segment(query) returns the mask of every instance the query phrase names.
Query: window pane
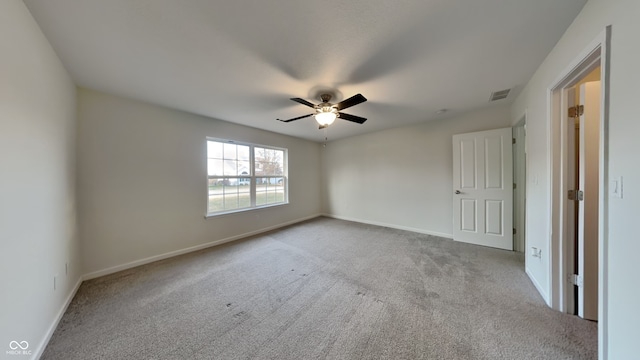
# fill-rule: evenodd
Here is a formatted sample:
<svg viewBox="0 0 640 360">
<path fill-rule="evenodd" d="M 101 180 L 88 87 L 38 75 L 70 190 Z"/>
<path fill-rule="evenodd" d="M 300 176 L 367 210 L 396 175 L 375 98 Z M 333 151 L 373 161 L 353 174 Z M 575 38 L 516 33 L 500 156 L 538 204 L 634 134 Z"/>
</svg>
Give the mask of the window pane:
<svg viewBox="0 0 640 360">
<path fill-rule="evenodd" d="M 260 148 L 256 147 L 254 150 L 254 156 L 255 174 L 258 175 L 263 175 L 263 165 L 265 156 L 264 153 L 265 148 Z"/>
<path fill-rule="evenodd" d="M 223 194 L 224 190 L 224 179 L 220 178 L 209 178 L 209 195 L 216 195 Z"/>
<path fill-rule="evenodd" d="M 269 194 L 268 199 L 269 203 L 276 203 L 277 201 L 277 196 L 276 192 L 269 192 Z"/>
<path fill-rule="evenodd" d="M 271 160 L 273 157 L 273 150 L 271 149 L 264 149 L 263 154 L 264 152 L 264 157 L 269 160 Z"/>
<path fill-rule="evenodd" d="M 238 160 L 249 161 L 250 159 L 250 147 L 248 146 L 238 145 L 237 147 L 237 151 L 238 153 L 237 158 Z"/>
<path fill-rule="evenodd" d="M 208 159 L 208 175 L 224 175 L 223 168 L 223 162 L 222 160 L 214 159 Z"/>
<path fill-rule="evenodd" d="M 208 212 L 217 212 L 225 210 L 224 205 L 224 178 L 209 178 L 208 181 Z"/>
<path fill-rule="evenodd" d="M 237 158 L 237 146 L 234 144 L 225 143 L 224 146 L 224 159 L 229 159 L 236 160 Z"/>
<path fill-rule="evenodd" d="M 269 149 L 261 148 L 255 148 L 255 161 L 256 175 L 280 175 L 284 174 L 284 151 L 280 150 Z"/>
<path fill-rule="evenodd" d="M 237 209 L 238 207 L 238 198 L 237 194 L 225 194 L 224 197 L 224 209 L 226 210 L 230 210 Z"/>
<path fill-rule="evenodd" d="M 266 195 L 268 180 L 267 178 L 257 178 L 256 181 L 256 206 L 266 205 Z"/>
<path fill-rule="evenodd" d="M 237 175 L 237 162 L 234 160 L 224 160 L 224 175 L 234 176 Z"/>
<path fill-rule="evenodd" d="M 284 178 L 280 177 L 262 177 L 256 179 L 256 205 L 258 206 L 284 202 L 286 197 L 285 194 Z"/>
<path fill-rule="evenodd" d="M 241 193 L 238 195 L 239 207 L 240 208 L 246 208 L 251 206 L 251 202 L 250 193 L 246 192 L 248 193 Z"/>
<path fill-rule="evenodd" d="M 212 213 L 251 207 L 250 178 L 218 177 L 210 177 L 208 180 L 209 199 L 208 197 L 208 212 Z"/>
<path fill-rule="evenodd" d="M 230 185 L 225 185 L 224 187 L 224 191 L 225 195 L 228 194 L 237 194 L 238 192 L 238 187 L 233 184 L 238 180 L 236 179 L 230 179 L 228 180 L 227 180 Z"/>
<path fill-rule="evenodd" d="M 274 174 L 275 175 L 283 175 L 284 173 L 284 151 L 280 150 L 278 150 L 274 152 L 274 163 L 277 170 Z"/>
<path fill-rule="evenodd" d="M 210 213 L 213 212 L 217 212 L 225 210 L 224 205 L 224 200 L 222 195 L 209 195 L 208 210 Z"/>
<path fill-rule="evenodd" d="M 256 195 L 256 206 L 259 206 L 264 205 L 267 203 L 266 200 L 266 192 L 257 192 Z"/>
<path fill-rule="evenodd" d="M 237 175 L 250 175 L 250 162 L 248 161 L 240 161 L 237 164 L 238 168 L 238 172 Z"/>
<path fill-rule="evenodd" d="M 208 141 L 207 144 L 207 156 L 210 158 L 217 158 L 221 159 L 222 158 L 223 150 L 223 144 L 219 142 L 213 141 Z"/>
</svg>

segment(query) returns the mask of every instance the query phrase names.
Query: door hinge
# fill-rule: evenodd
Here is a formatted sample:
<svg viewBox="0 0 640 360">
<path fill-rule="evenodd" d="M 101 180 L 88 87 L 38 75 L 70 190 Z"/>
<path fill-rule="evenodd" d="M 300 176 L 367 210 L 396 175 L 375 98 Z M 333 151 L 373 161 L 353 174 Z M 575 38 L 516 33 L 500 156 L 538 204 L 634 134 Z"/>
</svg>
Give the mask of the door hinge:
<svg viewBox="0 0 640 360">
<path fill-rule="evenodd" d="M 569 190 L 568 193 L 568 199 L 571 200 L 583 201 L 584 199 L 584 195 L 583 191 L 579 190 Z"/>
<path fill-rule="evenodd" d="M 568 282 L 573 285 L 580 287 L 584 286 L 583 285 L 583 277 L 582 275 L 574 274 L 570 274 L 568 277 Z"/>
<path fill-rule="evenodd" d="M 516 144 L 516 138 L 512 138 L 512 144 Z"/>
<path fill-rule="evenodd" d="M 582 105 L 575 105 L 577 106 L 570 107 L 568 110 L 568 116 L 571 118 L 575 118 L 583 115 L 584 111 L 584 106 Z"/>
<path fill-rule="evenodd" d="M 517 186 L 516 183 L 513 183 L 513 189 L 516 189 Z"/>
<path fill-rule="evenodd" d="M 516 235 L 517 232 L 516 228 L 513 228 L 513 235 Z"/>
</svg>

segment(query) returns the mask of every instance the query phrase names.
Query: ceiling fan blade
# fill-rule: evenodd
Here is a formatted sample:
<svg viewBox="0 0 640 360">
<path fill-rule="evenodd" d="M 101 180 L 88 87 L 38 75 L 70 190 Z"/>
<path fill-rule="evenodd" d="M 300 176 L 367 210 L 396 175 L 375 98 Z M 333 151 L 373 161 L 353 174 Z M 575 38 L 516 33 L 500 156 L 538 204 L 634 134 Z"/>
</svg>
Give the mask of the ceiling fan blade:
<svg viewBox="0 0 640 360">
<path fill-rule="evenodd" d="M 344 100 L 336 105 L 338 110 L 342 110 L 356 105 L 364 102 L 368 100 L 363 96 L 364 95 L 358 94 Z"/>
<path fill-rule="evenodd" d="M 352 115 L 344 113 L 339 113 L 339 118 L 345 120 L 353 122 L 360 124 L 363 124 L 368 119 L 361 117 Z"/>
<path fill-rule="evenodd" d="M 305 115 L 298 117 L 286 120 L 280 119 L 276 119 L 276 120 L 284 122 L 289 122 L 297 120 L 304 118 L 309 117 L 313 115 L 313 113 L 311 114 Z"/>
<path fill-rule="evenodd" d="M 312 103 L 308 101 L 301 98 L 293 98 L 289 99 L 299 103 L 307 106 L 313 108 L 315 108 L 315 105 Z"/>
</svg>

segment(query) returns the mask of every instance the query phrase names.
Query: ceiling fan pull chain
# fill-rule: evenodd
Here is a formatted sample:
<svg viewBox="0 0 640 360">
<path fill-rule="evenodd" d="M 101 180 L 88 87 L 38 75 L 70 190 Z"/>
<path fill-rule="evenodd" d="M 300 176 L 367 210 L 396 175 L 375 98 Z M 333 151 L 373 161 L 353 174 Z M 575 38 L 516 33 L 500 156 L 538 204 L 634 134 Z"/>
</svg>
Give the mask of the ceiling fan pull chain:
<svg viewBox="0 0 640 360">
<path fill-rule="evenodd" d="M 323 147 L 326 147 L 326 143 L 328 139 L 328 127 L 325 127 L 324 129 L 325 137 L 325 141 L 323 145 Z"/>
</svg>

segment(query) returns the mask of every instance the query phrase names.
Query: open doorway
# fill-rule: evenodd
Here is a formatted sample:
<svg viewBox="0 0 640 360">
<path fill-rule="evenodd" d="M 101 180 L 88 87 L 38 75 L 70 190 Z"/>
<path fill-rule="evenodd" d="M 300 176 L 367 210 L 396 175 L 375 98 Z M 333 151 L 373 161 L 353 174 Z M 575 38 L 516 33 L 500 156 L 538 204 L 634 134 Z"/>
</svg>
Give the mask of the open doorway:
<svg viewBox="0 0 640 360">
<path fill-rule="evenodd" d="M 557 111 L 553 126 L 559 128 L 558 136 L 559 146 L 554 153 L 553 157 L 559 167 L 554 178 L 557 187 L 553 202 L 558 205 L 552 209 L 554 224 L 557 228 L 559 250 L 562 255 L 560 259 L 559 310 L 593 320 L 598 320 L 598 265 L 600 176 L 601 96 L 601 48 L 597 47 L 583 62 L 562 84 L 554 89 L 554 105 Z"/>
<path fill-rule="evenodd" d="M 549 208 L 550 234 L 550 304 L 554 309 L 598 320 L 599 355 L 606 353 L 607 314 L 605 313 L 607 300 L 605 279 L 608 271 L 605 220 L 609 194 L 605 191 L 608 180 L 607 168 L 608 138 L 608 58 L 611 34 L 610 25 L 591 43 L 583 50 L 549 88 L 549 144 L 550 204 Z M 587 120 L 581 118 L 588 112 L 595 113 L 595 124 L 588 125 Z M 599 81 L 594 81 L 589 77 L 599 75 Z M 585 98 L 590 93 L 591 99 Z M 579 126 L 576 132 L 576 122 Z M 590 203 L 584 201 L 588 198 Z"/>
<path fill-rule="evenodd" d="M 567 193 L 567 216 L 565 220 L 567 231 L 566 246 L 568 250 L 567 269 L 573 269 L 569 274 L 570 285 L 567 290 L 567 312 L 577 315 L 585 319 L 597 321 L 598 317 L 598 229 L 600 188 L 599 183 L 600 162 L 601 84 L 601 67 L 597 66 L 594 70 L 585 75 L 573 86 L 566 89 L 567 114 L 566 119 L 567 137 L 567 175 L 569 189 Z"/>
</svg>

